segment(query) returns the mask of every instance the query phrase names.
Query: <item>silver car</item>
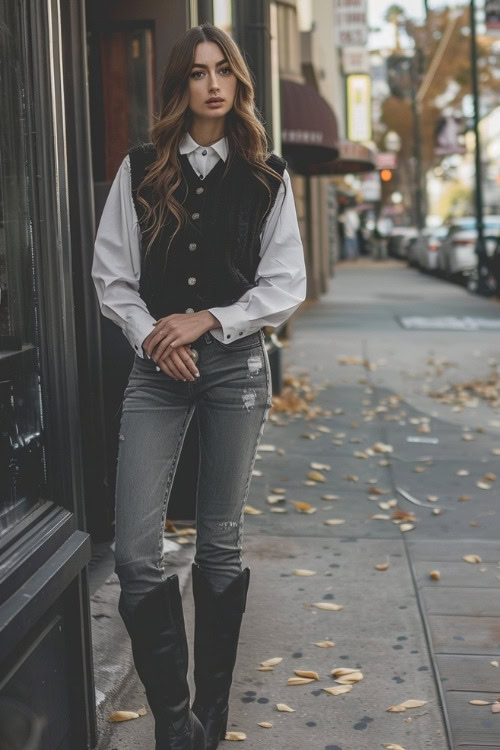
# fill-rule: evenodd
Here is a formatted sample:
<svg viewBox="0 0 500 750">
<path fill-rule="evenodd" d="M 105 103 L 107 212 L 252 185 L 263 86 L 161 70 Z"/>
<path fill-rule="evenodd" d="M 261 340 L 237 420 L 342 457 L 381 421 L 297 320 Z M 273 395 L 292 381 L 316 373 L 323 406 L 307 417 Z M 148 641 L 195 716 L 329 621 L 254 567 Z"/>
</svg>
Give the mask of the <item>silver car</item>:
<svg viewBox="0 0 500 750">
<path fill-rule="evenodd" d="M 476 269 L 477 263 L 476 245 L 477 241 L 477 221 L 475 216 L 455 219 L 449 228 L 448 233 L 438 249 L 438 270 L 450 278 L 464 279 Z M 484 235 L 487 253 L 491 256 L 494 251 L 497 240 L 500 236 L 500 216 L 484 216 Z"/>
</svg>

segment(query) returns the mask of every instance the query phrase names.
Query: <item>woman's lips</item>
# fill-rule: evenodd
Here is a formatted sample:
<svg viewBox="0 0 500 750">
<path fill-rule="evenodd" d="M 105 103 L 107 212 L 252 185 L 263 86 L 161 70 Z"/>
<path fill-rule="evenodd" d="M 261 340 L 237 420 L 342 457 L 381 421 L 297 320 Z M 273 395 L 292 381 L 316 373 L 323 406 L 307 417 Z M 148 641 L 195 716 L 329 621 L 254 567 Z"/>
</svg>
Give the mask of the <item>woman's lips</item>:
<svg viewBox="0 0 500 750">
<path fill-rule="evenodd" d="M 216 108 L 222 106 L 224 103 L 223 99 L 218 101 L 208 101 L 207 104 L 210 108 Z"/>
</svg>

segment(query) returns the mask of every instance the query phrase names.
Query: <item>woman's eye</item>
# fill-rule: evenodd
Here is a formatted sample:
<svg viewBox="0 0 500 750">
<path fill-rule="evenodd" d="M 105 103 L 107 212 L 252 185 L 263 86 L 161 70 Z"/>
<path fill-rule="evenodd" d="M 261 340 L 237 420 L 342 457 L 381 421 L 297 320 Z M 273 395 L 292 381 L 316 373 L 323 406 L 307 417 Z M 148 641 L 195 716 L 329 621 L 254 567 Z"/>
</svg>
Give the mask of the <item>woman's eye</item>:
<svg viewBox="0 0 500 750">
<path fill-rule="evenodd" d="M 222 69 L 218 72 L 224 73 L 225 75 L 231 73 L 231 69 L 228 67 L 226 67 Z"/>
<path fill-rule="evenodd" d="M 198 78 L 198 76 L 202 76 L 203 75 L 203 71 L 196 71 L 191 74 L 192 79 L 193 78 Z"/>
</svg>

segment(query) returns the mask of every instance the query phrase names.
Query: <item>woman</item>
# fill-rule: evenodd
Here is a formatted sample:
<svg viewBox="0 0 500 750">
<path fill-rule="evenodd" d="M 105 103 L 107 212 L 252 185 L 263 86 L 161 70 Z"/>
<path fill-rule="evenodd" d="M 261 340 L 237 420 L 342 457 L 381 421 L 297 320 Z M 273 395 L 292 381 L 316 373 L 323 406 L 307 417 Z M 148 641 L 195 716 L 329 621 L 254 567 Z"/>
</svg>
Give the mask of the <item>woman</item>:
<svg viewBox="0 0 500 750">
<path fill-rule="evenodd" d="M 115 567 L 121 586 L 119 609 L 131 638 L 134 661 L 155 718 L 156 750 L 215 749 L 226 731 L 229 693 L 249 580 L 249 568 L 242 569 L 241 550 L 243 512 L 258 447 L 271 404 L 270 372 L 261 327 L 281 325 L 298 307 L 305 297 L 305 268 L 289 177 L 283 159 L 268 154 L 265 132 L 256 115 L 251 78 L 240 51 L 227 34 L 209 24 L 189 30 L 172 48 L 162 84 L 162 111 L 150 134 L 153 142 L 130 150 L 114 181 L 99 225 L 92 273 L 102 312 L 120 326 L 136 353 L 123 401 L 117 473 Z M 164 526 L 169 494 L 186 430 L 196 410 L 199 428 L 200 464 L 198 469 L 196 554 L 192 568 L 195 609 L 195 699 L 191 710 L 187 679 L 187 644 L 177 575 L 165 576 L 162 560 Z"/>
</svg>

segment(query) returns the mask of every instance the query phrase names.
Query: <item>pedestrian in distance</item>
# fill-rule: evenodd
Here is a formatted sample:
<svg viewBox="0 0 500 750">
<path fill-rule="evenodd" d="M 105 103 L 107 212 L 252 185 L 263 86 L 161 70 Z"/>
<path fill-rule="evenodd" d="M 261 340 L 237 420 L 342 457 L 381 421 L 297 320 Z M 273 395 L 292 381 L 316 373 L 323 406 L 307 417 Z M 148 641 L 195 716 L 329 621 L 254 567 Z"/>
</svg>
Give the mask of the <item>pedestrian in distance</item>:
<svg viewBox="0 0 500 750">
<path fill-rule="evenodd" d="M 258 447 L 272 403 L 270 371 L 262 327 L 281 325 L 305 299 L 306 281 L 304 260 L 289 175 L 283 158 L 269 152 L 265 131 L 255 109 L 252 80 L 240 50 L 228 35 L 210 24 L 189 29 L 173 46 L 166 66 L 161 91 L 161 108 L 147 143 L 132 148 L 124 158 L 112 185 L 97 232 L 92 273 L 102 313 L 119 325 L 136 353 L 122 403 L 116 489 L 115 566 L 121 588 L 118 608 L 130 637 L 135 664 L 155 720 L 156 750 L 215 750 L 226 732 L 229 695 L 251 571 L 242 565 L 243 513 Z M 198 471 L 196 515 L 197 538 L 192 577 L 195 612 L 194 677 L 196 691 L 192 707 L 187 680 L 188 652 L 179 580 L 163 568 L 163 538 L 169 495 L 186 431 L 195 412 L 198 420 L 200 457 Z"/>
</svg>

